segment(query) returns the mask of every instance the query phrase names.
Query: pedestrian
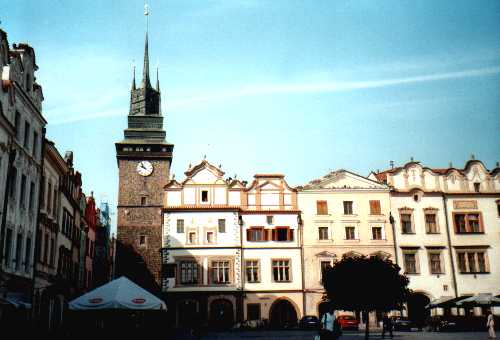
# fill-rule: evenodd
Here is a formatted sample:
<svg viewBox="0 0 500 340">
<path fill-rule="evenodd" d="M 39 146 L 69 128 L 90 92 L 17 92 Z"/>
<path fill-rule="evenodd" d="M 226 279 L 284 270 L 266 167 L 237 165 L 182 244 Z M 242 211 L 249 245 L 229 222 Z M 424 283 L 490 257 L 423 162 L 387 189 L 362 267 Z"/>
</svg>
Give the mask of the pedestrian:
<svg viewBox="0 0 500 340">
<path fill-rule="evenodd" d="M 328 311 L 322 316 L 321 322 L 320 339 L 323 340 L 334 340 L 339 338 L 342 334 L 341 330 L 340 325 L 336 318 L 336 314 L 333 307 L 330 307 Z"/>
<path fill-rule="evenodd" d="M 494 321 L 494 317 L 491 310 L 488 311 L 487 323 L 488 331 L 489 335 L 488 338 L 493 339 L 497 338 L 496 337 L 495 328 L 494 329 L 495 324 Z"/>
<path fill-rule="evenodd" d="M 385 334 L 387 330 L 388 331 L 390 335 L 391 338 L 393 338 L 393 326 L 391 318 L 389 317 L 387 313 L 385 313 L 383 319 L 383 323 L 382 338 L 385 338 Z"/>
</svg>

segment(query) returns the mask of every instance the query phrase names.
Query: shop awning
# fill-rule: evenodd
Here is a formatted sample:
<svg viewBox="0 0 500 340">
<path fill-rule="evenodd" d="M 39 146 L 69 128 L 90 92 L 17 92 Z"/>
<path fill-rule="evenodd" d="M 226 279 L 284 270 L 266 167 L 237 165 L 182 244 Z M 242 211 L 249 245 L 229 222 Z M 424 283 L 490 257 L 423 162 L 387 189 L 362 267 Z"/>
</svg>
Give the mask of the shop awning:
<svg viewBox="0 0 500 340">
<path fill-rule="evenodd" d="M 457 302 L 457 305 L 466 307 L 469 306 L 496 306 L 494 307 L 500 306 L 500 298 L 494 297 L 493 294 L 489 293 L 480 293 L 480 294 L 473 296 L 470 297 Z"/>
<path fill-rule="evenodd" d="M 0 303 L 3 304 L 8 304 L 13 306 L 16 308 L 18 308 L 31 309 L 32 307 L 31 303 L 24 301 L 24 300 L 22 295 L 14 295 L 8 294 L 7 296 L 0 298 Z"/>
<path fill-rule="evenodd" d="M 463 295 L 465 296 L 455 297 L 442 297 L 433 301 L 425 307 L 429 309 L 436 308 L 444 308 L 457 307 L 457 302 L 468 298 L 472 296 L 470 295 Z"/>
</svg>

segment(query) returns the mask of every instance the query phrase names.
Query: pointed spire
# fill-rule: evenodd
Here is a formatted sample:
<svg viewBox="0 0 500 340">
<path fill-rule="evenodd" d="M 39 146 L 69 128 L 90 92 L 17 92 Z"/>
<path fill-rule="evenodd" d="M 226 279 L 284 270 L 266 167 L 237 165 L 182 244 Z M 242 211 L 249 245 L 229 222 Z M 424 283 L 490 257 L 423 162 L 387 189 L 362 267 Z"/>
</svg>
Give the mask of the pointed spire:
<svg viewBox="0 0 500 340">
<path fill-rule="evenodd" d="M 148 43 L 148 33 L 146 30 L 145 47 L 144 57 L 143 76 L 143 86 L 144 88 L 151 87 L 150 83 L 149 74 L 149 62 Z"/>
<path fill-rule="evenodd" d="M 160 91 L 159 76 L 159 68 L 157 65 L 156 72 L 156 89 L 159 93 Z"/>
<path fill-rule="evenodd" d="M 136 86 L 135 71 L 135 65 L 133 65 L 133 75 L 132 86 L 132 90 L 136 90 Z"/>
</svg>

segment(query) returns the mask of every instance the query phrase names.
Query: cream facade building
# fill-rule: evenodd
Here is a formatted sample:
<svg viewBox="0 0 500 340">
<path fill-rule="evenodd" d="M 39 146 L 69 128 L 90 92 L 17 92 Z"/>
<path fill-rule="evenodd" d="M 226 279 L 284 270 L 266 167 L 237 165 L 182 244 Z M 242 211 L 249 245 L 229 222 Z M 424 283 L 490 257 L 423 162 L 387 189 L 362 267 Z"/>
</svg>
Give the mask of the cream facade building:
<svg viewBox="0 0 500 340">
<path fill-rule="evenodd" d="M 394 218 L 395 236 L 398 262 L 410 279 L 410 287 L 416 294 L 409 302 L 408 313 L 411 318 L 425 318 L 426 314 L 424 307 L 430 302 L 445 301 L 479 293 L 500 294 L 500 170 L 498 166 L 492 171 L 487 170 L 483 163 L 472 158 L 462 169 L 451 167 L 438 169 L 426 167 L 418 162 L 411 161 L 403 166 L 370 175 L 372 179 L 385 183 L 391 187 L 391 212 Z M 440 314 L 448 312 L 438 308 L 432 312 Z M 453 313 L 465 313 L 457 310 Z"/>
<path fill-rule="evenodd" d="M 282 174 L 258 174 L 246 191 L 246 205 L 242 206 L 241 214 L 243 222 L 242 227 L 243 238 L 242 253 L 245 273 L 244 278 L 244 320 L 257 320 L 266 319 L 272 327 L 285 327 L 295 324 L 304 314 L 303 267 L 301 246 L 303 237 L 299 211 L 297 205 L 297 194 L 296 190 L 288 186 Z"/>
<path fill-rule="evenodd" d="M 389 189 L 386 185 L 345 170 L 338 170 L 330 173 L 305 185 L 298 188 L 298 207 L 302 212 L 302 216 L 304 232 L 303 247 L 304 256 L 305 298 L 305 315 L 320 315 L 323 311 L 321 306 L 324 290 L 322 284 L 322 271 L 344 256 L 355 256 L 359 255 L 378 256 L 394 260 L 395 254 L 393 235 L 390 222 L 390 200 Z"/>
</svg>

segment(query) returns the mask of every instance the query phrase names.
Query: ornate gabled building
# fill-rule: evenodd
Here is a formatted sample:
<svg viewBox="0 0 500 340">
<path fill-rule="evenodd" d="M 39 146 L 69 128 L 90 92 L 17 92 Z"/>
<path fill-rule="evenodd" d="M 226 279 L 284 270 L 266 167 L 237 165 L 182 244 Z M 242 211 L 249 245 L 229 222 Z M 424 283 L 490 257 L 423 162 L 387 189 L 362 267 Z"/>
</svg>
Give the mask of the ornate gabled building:
<svg viewBox="0 0 500 340">
<path fill-rule="evenodd" d="M 164 267 L 163 290 L 166 294 L 166 300 L 177 325 L 189 325 L 199 313 L 199 322 L 207 323 L 214 327 L 231 327 L 235 321 L 242 319 L 243 291 L 241 253 L 240 207 L 245 201 L 244 184 L 237 180 L 223 178 L 224 174 L 221 169 L 204 160 L 198 165 L 191 167 L 185 172 L 186 177 L 181 183 L 172 178 L 165 186 L 163 224 L 163 263 Z M 148 240 L 144 239 L 140 247 L 149 247 Z"/>
<path fill-rule="evenodd" d="M 305 313 L 304 284 L 302 254 L 301 246 L 303 237 L 300 213 L 297 204 L 297 191 L 288 185 L 283 174 L 256 174 L 254 180 L 246 190 L 246 204 L 242 206 L 241 214 L 242 218 L 242 255 L 244 267 L 244 285 L 245 297 L 244 301 L 245 319 L 253 321 L 267 319 L 272 327 L 287 327 L 295 324 Z"/>
<path fill-rule="evenodd" d="M 0 221 L 0 297 L 21 305 L 31 302 L 35 265 L 33 261 L 37 223 L 40 186 L 42 175 L 42 147 L 46 122 L 41 112 L 43 97 L 41 87 L 36 83 L 35 73 L 38 69 L 33 48 L 23 43 L 9 46 L 6 33 L 0 29 L 0 65 L 1 69 L 0 104 Z"/>
<path fill-rule="evenodd" d="M 322 271 L 344 256 L 378 256 L 395 260 L 393 233 L 390 222 L 390 204 L 389 187 L 383 184 L 343 169 L 333 171 L 298 188 L 298 206 L 301 210 L 304 227 L 304 238 L 303 245 L 306 309 L 306 315 L 319 315 L 324 312 L 321 305 L 324 290 L 322 284 Z"/>
<path fill-rule="evenodd" d="M 447 168 L 430 168 L 412 160 L 403 166 L 371 174 L 370 178 L 386 184 L 391 187 L 391 212 L 394 218 L 395 239 L 398 261 L 403 269 L 410 278 L 410 286 L 417 294 L 414 302 L 415 308 L 409 308 L 408 313 L 413 313 L 419 318 L 425 317 L 424 306 L 431 301 L 444 301 L 463 296 L 481 293 L 500 294 L 500 242 L 499 238 L 500 226 L 500 166 L 489 171 L 482 162 L 471 157 L 462 170 L 451 165 Z M 440 313 L 446 313 L 451 311 L 436 310 Z"/>
<path fill-rule="evenodd" d="M 155 89 L 151 86 L 149 72 L 148 36 L 146 32 L 144 57 L 143 78 L 140 86 L 136 87 L 135 76 L 135 70 L 132 84 L 128 125 L 124 132 L 124 139 L 116 144 L 116 154 L 119 171 L 119 186 L 117 228 L 117 258 L 116 271 L 117 275 L 125 275 L 144 287 L 154 291 L 160 292 L 160 281 L 161 261 L 160 257 L 161 239 L 161 218 L 163 187 L 168 181 L 173 149 L 174 146 L 166 141 L 166 135 L 163 125 L 163 117 L 161 111 L 161 96 L 158 79 Z M 147 248 L 141 243 L 147 238 Z"/>
</svg>

